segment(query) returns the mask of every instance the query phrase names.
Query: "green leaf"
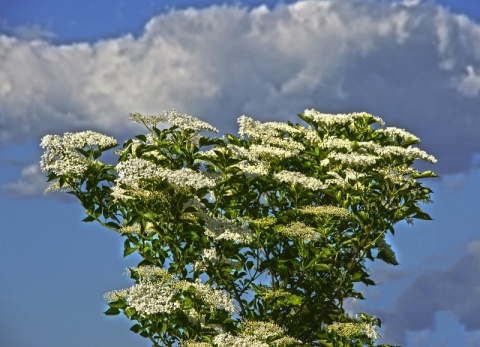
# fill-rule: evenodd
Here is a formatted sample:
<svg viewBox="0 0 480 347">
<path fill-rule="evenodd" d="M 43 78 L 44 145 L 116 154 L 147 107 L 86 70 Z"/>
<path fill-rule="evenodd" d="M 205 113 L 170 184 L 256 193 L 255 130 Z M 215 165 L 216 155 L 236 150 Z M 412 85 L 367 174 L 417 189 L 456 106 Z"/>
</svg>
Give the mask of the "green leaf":
<svg viewBox="0 0 480 347">
<path fill-rule="evenodd" d="M 126 304 L 123 300 L 116 300 L 118 301 L 111 302 L 109 303 L 109 307 L 112 308 L 123 308 L 127 305 Z"/>
<path fill-rule="evenodd" d="M 286 302 L 289 304 L 297 306 L 302 304 L 303 299 L 302 297 L 298 295 L 292 294 L 293 295 L 289 295 L 286 299 Z"/>
<path fill-rule="evenodd" d="M 131 331 L 135 333 L 140 333 L 138 332 L 142 331 L 143 327 L 141 325 L 137 324 L 133 325 L 130 329 Z"/>
<path fill-rule="evenodd" d="M 434 220 L 429 216 L 430 215 L 422 211 L 420 211 L 416 213 L 413 217 L 414 218 L 424 220 Z"/>
<path fill-rule="evenodd" d="M 414 174 L 413 173 L 412 177 L 417 179 L 418 178 L 433 178 L 438 177 L 438 175 L 432 171 L 425 171 L 420 173 Z"/>
<path fill-rule="evenodd" d="M 141 141 L 146 142 L 147 142 L 147 138 L 146 135 L 142 134 L 134 136 Z"/>
<path fill-rule="evenodd" d="M 321 263 L 319 264 L 315 264 L 315 269 L 318 271 L 329 271 L 330 269 L 330 265 L 325 264 Z"/>
<path fill-rule="evenodd" d="M 118 315 L 120 312 L 121 311 L 117 308 L 115 307 L 111 307 L 105 311 L 104 314 L 107 315 Z"/>
<path fill-rule="evenodd" d="M 89 215 L 82 220 L 84 222 L 91 222 L 96 221 L 96 218 L 91 215 Z"/>
</svg>

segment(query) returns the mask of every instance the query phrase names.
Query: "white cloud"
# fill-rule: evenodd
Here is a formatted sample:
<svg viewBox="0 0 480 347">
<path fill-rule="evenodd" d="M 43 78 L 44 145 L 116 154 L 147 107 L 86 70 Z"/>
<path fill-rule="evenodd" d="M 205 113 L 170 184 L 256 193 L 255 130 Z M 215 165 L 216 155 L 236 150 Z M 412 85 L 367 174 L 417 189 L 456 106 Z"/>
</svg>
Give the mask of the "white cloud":
<svg viewBox="0 0 480 347">
<path fill-rule="evenodd" d="M 471 65 L 466 67 L 467 74 L 461 78 L 460 78 L 457 86 L 459 91 L 466 96 L 471 97 L 476 97 L 480 90 L 480 74 L 477 73 Z"/>
<path fill-rule="evenodd" d="M 43 193 L 47 187 L 45 175 L 41 172 L 38 164 L 34 164 L 22 169 L 20 178 L 15 182 L 7 184 L 4 187 L 5 189 L 14 195 L 19 196 L 28 196 L 37 195 Z"/>
<path fill-rule="evenodd" d="M 408 342 L 416 346 L 439 345 L 432 342 L 440 337 L 434 331 L 442 331 L 446 328 L 438 328 L 438 315 L 443 315 L 442 311 L 448 312 L 449 317 L 457 322 L 466 332 L 455 329 L 456 333 L 467 338 L 471 341 L 477 341 L 480 328 L 480 320 L 477 314 L 480 308 L 480 279 L 478 275 L 480 268 L 480 240 L 473 240 L 465 246 L 467 252 L 463 251 L 458 255 L 462 255 L 458 261 L 448 268 L 437 271 L 427 270 L 417 273 L 416 278 L 405 287 L 401 294 L 397 296 L 392 310 L 386 311 L 378 307 L 369 307 L 365 309 L 382 318 L 386 325 L 385 337 L 388 342 L 404 344 Z"/>
<path fill-rule="evenodd" d="M 260 118 L 284 119 L 313 106 L 328 112 L 370 111 L 393 125 L 407 128 L 421 137 L 426 147 L 440 159 L 438 169 L 447 172 L 464 171 L 470 166 L 473 152 L 480 152 L 480 144 L 477 140 L 480 124 L 477 74 L 480 69 L 480 25 L 463 16 L 457 16 L 433 4 L 415 1 L 381 2 L 370 0 L 301 1 L 271 9 L 262 6 L 252 10 L 226 6 L 174 11 L 151 19 L 140 37 L 128 35 L 91 44 L 54 45 L 38 40 L 29 41 L 5 36 L 0 37 L 0 144 L 5 146 L 12 142 L 35 141 L 45 133 L 93 129 L 119 135 L 131 129 L 126 116 L 131 111 L 154 113 L 173 108 L 199 116 L 227 131 L 236 131 L 235 118 L 244 113 Z"/>
<path fill-rule="evenodd" d="M 10 35 L 22 40 L 49 40 L 55 37 L 52 31 L 46 26 L 41 25 L 37 24 L 27 24 L 15 26 L 11 25 L 7 20 L 0 17 L 0 32 Z"/>
</svg>

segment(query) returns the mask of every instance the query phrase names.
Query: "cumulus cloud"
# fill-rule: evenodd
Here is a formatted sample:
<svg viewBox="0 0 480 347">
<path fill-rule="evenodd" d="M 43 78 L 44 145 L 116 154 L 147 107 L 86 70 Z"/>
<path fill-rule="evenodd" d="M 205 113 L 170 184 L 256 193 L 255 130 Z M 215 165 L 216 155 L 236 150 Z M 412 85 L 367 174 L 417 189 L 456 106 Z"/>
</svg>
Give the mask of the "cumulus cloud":
<svg viewBox="0 0 480 347">
<path fill-rule="evenodd" d="M 467 245 L 465 255 L 451 267 L 443 271 L 435 271 L 421 274 L 397 297 L 395 307 L 392 312 L 375 312 L 388 323 L 385 335 L 390 343 L 407 343 L 405 339 L 408 334 L 416 336 L 430 336 L 431 331 L 435 330 L 438 315 L 444 312 L 449 312 L 467 332 L 469 339 L 477 340 L 480 329 L 480 318 L 478 314 L 480 307 L 480 259 L 480 240 L 474 240 Z"/>
<path fill-rule="evenodd" d="M 139 38 L 128 35 L 91 44 L 79 43 L 59 46 L 40 40 L 25 40 L 10 36 L 0 36 L 0 145 L 36 140 L 45 133 L 91 129 L 117 135 L 131 130 L 126 118 L 128 112 L 158 113 L 171 108 L 196 115 L 229 132 L 236 132 L 236 118 L 244 113 L 260 119 L 285 120 L 312 106 L 326 112 L 368 111 L 385 119 L 388 124 L 408 129 L 420 137 L 428 150 L 439 158 L 438 170 L 447 174 L 469 170 L 474 152 L 480 152 L 478 138 L 479 118 L 480 25 L 463 16 L 453 14 L 435 4 L 416 1 L 381 2 L 372 0 L 325 0 L 320 1 L 303 1 L 270 9 L 263 6 L 252 9 L 225 6 L 173 11 L 150 19 Z"/>
<path fill-rule="evenodd" d="M 48 185 L 47 186 L 45 175 L 41 172 L 38 164 L 34 164 L 26 167 L 21 170 L 21 174 L 19 179 L 15 182 L 10 183 L 5 185 L 4 188 L 10 193 L 16 196 L 23 197 L 31 196 L 40 194 L 44 192 Z"/>
<path fill-rule="evenodd" d="M 14 26 L 8 23 L 8 21 L 0 17 L 0 32 L 8 35 L 16 37 L 17 39 L 21 39 L 29 41 L 32 40 L 49 40 L 54 38 L 55 36 L 51 30 L 48 27 L 36 24 L 24 25 Z"/>
</svg>

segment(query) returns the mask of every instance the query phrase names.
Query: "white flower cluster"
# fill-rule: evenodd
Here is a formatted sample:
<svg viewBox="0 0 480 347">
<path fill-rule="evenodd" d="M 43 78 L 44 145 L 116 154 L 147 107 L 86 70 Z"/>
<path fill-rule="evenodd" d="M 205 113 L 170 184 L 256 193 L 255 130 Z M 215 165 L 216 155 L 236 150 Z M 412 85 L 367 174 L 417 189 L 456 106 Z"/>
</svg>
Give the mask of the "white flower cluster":
<svg viewBox="0 0 480 347">
<path fill-rule="evenodd" d="M 252 336 L 238 337 L 240 336 L 234 336 L 227 333 L 222 333 L 214 337 L 213 343 L 218 347 L 270 347 L 267 343 L 261 341 Z"/>
<path fill-rule="evenodd" d="M 199 189 L 207 187 L 211 188 L 215 186 L 215 181 L 207 177 L 203 174 L 192 170 L 188 168 L 183 168 L 179 170 L 173 170 L 162 168 L 147 160 L 140 158 L 131 158 L 126 161 L 117 164 L 116 168 L 118 175 L 114 189 L 114 195 L 121 196 L 125 191 L 120 186 L 125 186 L 129 189 L 139 189 L 142 181 L 147 180 L 154 180 L 156 179 L 165 180 L 171 184 L 180 187 L 190 187 L 195 189 Z"/>
<path fill-rule="evenodd" d="M 325 183 L 318 179 L 311 177 L 305 175 L 299 172 L 289 171 L 281 171 L 281 172 L 274 174 L 274 178 L 282 182 L 293 184 L 300 185 L 308 189 L 315 191 L 324 189 L 328 188 L 328 184 Z"/>
<path fill-rule="evenodd" d="M 350 338 L 357 337 L 361 334 L 365 334 L 369 338 L 373 340 L 381 338 L 376 329 L 372 324 L 364 322 L 358 323 L 349 322 L 345 323 L 338 323 L 332 324 L 326 327 L 327 332 L 333 332 L 340 336 Z"/>
<path fill-rule="evenodd" d="M 180 343 L 180 347 L 210 347 L 214 346 L 210 343 L 206 342 L 201 342 L 189 340 L 188 341 L 184 341 Z"/>
<path fill-rule="evenodd" d="M 140 315 L 145 316 L 160 313 L 170 313 L 175 310 L 180 308 L 180 304 L 175 299 L 175 293 L 174 289 L 176 282 L 173 277 L 165 269 L 151 266 L 142 267 L 131 269 L 137 272 L 141 275 L 141 282 L 127 289 L 106 293 L 104 298 L 108 301 L 113 301 L 121 297 L 127 300 L 128 304 L 136 310 Z"/>
<path fill-rule="evenodd" d="M 327 114 L 319 112 L 313 109 L 306 109 L 303 114 L 306 118 L 310 119 L 317 123 L 328 126 L 336 124 L 343 125 L 351 124 L 355 119 L 367 117 L 372 119 L 383 127 L 384 122 L 380 117 L 376 117 L 364 112 L 347 114 Z"/>
<path fill-rule="evenodd" d="M 137 311 L 140 315 L 145 316 L 161 313 L 170 313 L 181 308 L 181 304 L 176 298 L 179 293 L 189 290 L 194 287 L 194 295 L 196 295 L 213 309 L 222 309 L 232 313 L 237 311 L 231 298 L 226 294 L 221 291 L 203 283 L 198 279 L 194 282 L 189 282 L 185 280 L 177 280 L 170 274 L 165 269 L 151 266 L 145 266 L 132 269 L 141 275 L 141 279 L 139 283 L 127 289 L 106 293 L 104 298 L 108 301 L 114 301 L 120 298 L 126 299 L 129 305 Z"/>
<path fill-rule="evenodd" d="M 376 164 L 378 157 L 370 155 L 365 155 L 354 153 L 340 153 L 332 151 L 328 154 L 327 158 L 333 160 L 338 161 L 343 164 L 349 166 L 371 166 Z"/>
<path fill-rule="evenodd" d="M 178 282 L 177 288 L 181 290 L 186 290 L 192 287 L 195 289 L 195 295 L 197 296 L 207 304 L 211 306 L 211 308 L 222 309 L 228 312 L 232 313 L 236 312 L 236 308 L 234 304 L 232 299 L 227 294 L 220 290 L 212 287 L 208 285 L 201 283 L 200 279 L 197 279 L 195 282 L 181 281 Z"/>
<path fill-rule="evenodd" d="M 185 130 L 190 130 L 195 132 L 204 131 L 202 130 L 218 133 L 218 129 L 207 123 L 198 119 L 198 118 L 185 114 L 180 113 L 173 109 L 174 110 L 166 111 L 161 115 L 144 116 L 138 113 L 131 113 L 130 117 L 133 121 L 153 127 L 160 123 L 165 123 L 173 125 Z"/>
<path fill-rule="evenodd" d="M 411 158 L 423 160 L 428 162 L 435 163 L 438 161 L 435 157 L 416 147 L 410 146 L 406 147 L 406 148 L 398 146 L 382 146 L 377 144 L 373 142 L 358 142 L 361 147 L 369 149 L 379 156 L 385 158 L 389 158 L 393 156 L 402 156 L 406 158 Z"/>
<path fill-rule="evenodd" d="M 294 127 L 282 122 L 270 122 L 262 123 L 244 115 L 236 119 L 239 124 L 239 133 L 242 137 L 246 135 L 256 139 L 260 139 L 264 137 L 277 137 L 284 133 L 300 133 L 300 130 Z"/>
<path fill-rule="evenodd" d="M 250 162 L 246 161 L 241 161 L 243 162 L 239 162 L 236 166 L 242 170 L 245 174 L 249 174 L 255 176 L 267 176 L 268 174 L 268 164 L 262 161 L 258 161 L 260 162 L 254 164 Z"/>
<path fill-rule="evenodd" d="M 287 291 L 281 288 L 279 289 L 275 289 L 275 290 L 267 286 L 256 286 L 255 289 L 256 292 L 263 300 L 268 301 L 274 299 L 285 297 L 290 295 L 291 294 Z"/>
<path fill-rule="evenodd" d="M 292 150 L 276 147 L 266 144 L 252 144 L 249 148 L 250 155 L 254 158 L 272 157 L 287 158 L 292 157 L 298 154 L 299 150 Z"/>
<path fill-rule="evenodd" d="M 88 148 L 99 149 L 111 147 L 117 145 L 117 141 L 113 138 L 102 134 L 91 131 L 86 131 L 75 133 L 66 133 L 62 136 L 58 135 L 47 135 L 42 138 L 40 145 L 45 151 L 41 158 L 40 167 L 43 172 L 53 172 L 59 175 L 68 175 L 81 176 L 87 170 L 88 166 L 92 161 L 82 155 L 78 150 Z"/>
<path fill-rule="evenodd" d="M 129 289 L 127 298 L 130 306 L 134 308 L 140 315 L 145 316 L 160 313 L 169 313 L 180 308 L 180 303 L 175 300 L 175 294 L 170 286 L 159 285 L 158 283 L 149 281 L 147 282 L 143 282 L 136 285 Z"/>
<path fill-rule="evenodd" d="M 262 123 L 245 116 L 238 118 L 239 128 L 239 134 L 242 136 L 248 136 L 250 141 L 253 142 L 248 148 L 228 144 L 227 148 L 231 150 L 238 157 L 249 160 L 248 164 L 242 163 L 246 173 L 265 175 L 264 162 L 271 158 L 289 158 L 297 155 L 306 148 L 303 144 L 292 139 L 290 135 L 295 133 L 299 133 L 302 131 L 288 124 L 273 122 Z"/>
<path fill-rule="evenodd" d="M 204 249 L 202 254 L 201 256 L 201 260 L 195 262 L 194 267 L 196 271 L 205 271 L 206 269 L 206 263 L 207 261 L 213 264 L 229 264 L 233 265 L 233 262 L 230 261 L 222 257 L 222 255 L 217 253 L 216 249 L 217 248 L 213 247 L 212 248 Z"/>
<path fill-rule="evenodd" d="M 227 333 L 221 333 L 216 336 L 213 341 L 214 345 L 218 347 L 266 347 L 271 346 L 300 345 L 301 341 L 285 335 L 283 329 L 279 326 L 271 322 L 249 321 L 242 323 L 242 332 L 238 337 Z M 268 343 L 266 341 L 273 338 L 275 340 Z"/>
<path fill-rule="evenodd" d="M 381 129 L 377 129 L 376 132 L 384 134 L 389 137 L 399 137 L 406 140 L 410 140 L 416 142 L 420 141 L 420 139 L 414 135 L 408 132 L 403 129 L 401 129 L 394 127 L 386 127 Z"/>
<path fill-rule="evenodd" d="M 299 238 L 302 240 L 312 240 L 318 237 L 318 234 L 315 229 L 301 222 L 293 222 L 288 225 L 280 228 L 278 232 L 286 236 Z"/>
<path fill-rule="evenodd" d="M 276 339 L 269 344 L 276 346 L 281 346 L 294 344 L 298 345 L 302 342 L 284 334 L 285 332 L 281 327 L 276 324 L 271 322 L 253 321 L 245 321 L 242 325 L 242 332 L 240 335 L 244 337 L 248 337 L 251 336 L 261 341 L 266 341 L 270 339 Z"/>
<path fill-rule="evenodd" d="M 299 209 L 299 212 L 303 214 L 308 214 L 318 216 L 323 216 L 323 215 L 339 217 L 348 217 L 350 213 L 347 209 L 339 207 L 327 205 L 322 205 L 320 206 L 305 206 Z"/>
<path fill-rule="evenodd" d="M 252 336 L 256 338 L 261 340 L 265 340 L 283 335 L 285 331 L 281 327 L 276 324 L 271 322 L 253 321 L 246 321 L 241 325 L 242 331 L 241 336 Z"/>
<path fill-rule="evenodd" d="M 284 123 L 274 122 L 270 122 L 262 123 L 246 116 L 242 116 L 238 118 L 239 128 L 239 134 L 242 136 L 249 136 L 250 139 L 259 141 L 263 144 L 267 144 L 276 146 L 293 151 L 300 151 L 304 149 L 303 144 L 297 142 L 289 137 L 284 137 L 285 134 L 296 134 L 301 133 L 301 130 Z"/>
<path fill-rule="evenodd" d="M 296 156 L 299 152 L 272 146 L 270 145 L 256 144 L 252 144 L 248 149 L 246 148 L 230 144 L 228 144 L 227 147 L 229 149 L 237 156 L 241 158 L 247 159 L 252 162 L 256 163 L 262 160 L 274 157 L 283 158 L 287 158 Z"/>
<path fill-rule="evenodd" d="M 327 136 L 323 138 L 319 144 L 321 148 L 330 149 L 346 149 L 349 151 L 353 150 L 352 149 L 351 141 L 343 139 L 338 138 L 333 136 Z"/>
<path fill-rule="evenodd" d="M 247 243 L 251 241 L 252 237 L 252 231 L 247 227 L 236 223 L 223 217 L 220 218 L 208 219 L 205 222 L 205 235 L 209 237 L 214 240 L 229 240 L 234 242 L 243 243 Z"/>
<path fill-rule="evenodd" d="M 382 174 L 385 179 L 395 184 L 403 184 L 407 182 L 411 182 L 413 180 L 412 175 L 418 174 L 419 171 L 411 167 L 404 166 L 400 167 L 395 167 L 395 169 L 387 168 L 377 168 L 373 170 L 381 174 Z"/>
<path fill-rule="evenodd" d="M 326 182 L 329 185 L 335 185 L 345 187 L 354 185 L 357 183 L 357 186 L 360 187 L 358 182 L 358 179 L 365 176 L 365 174 L 364 173 L 360 173 L 350 169 L 346 169 L 341 172 L 346 176 L 344 177 L 340 176 L 337 172 L 329 171 L 328 174 L 335 177 L 331 179 L 327 179 Z"/>
<path fill-rule="evenodd" d="M 141 232 L 141 228 L 140 224 L 136 223 L 132 225 L 125 225 L 121 227 L 118 231 L 119 233 L 124 234 L 138 234 Z M 152 223 L 148 222 L 147 223 L 145 229 L 147 231 L 152 231 L 154 230 L 154 226 Z"/>
</svg>

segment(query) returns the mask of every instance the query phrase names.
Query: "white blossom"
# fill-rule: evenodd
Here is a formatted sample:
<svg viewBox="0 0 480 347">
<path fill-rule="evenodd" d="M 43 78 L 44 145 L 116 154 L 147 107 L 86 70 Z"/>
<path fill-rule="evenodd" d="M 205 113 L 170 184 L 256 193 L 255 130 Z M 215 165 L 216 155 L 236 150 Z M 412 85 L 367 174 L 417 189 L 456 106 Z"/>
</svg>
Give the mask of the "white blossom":
<svg viewBox="0 0 480 347">
<path fill-rule="evenodd" d="M 195 295 L 197 296 L 212 308 L 220 309 L 225 310 L 231 313 L 236 312 L 236 308 L 232 300 L 229 295 L 218 289 L 214 288 L 209 285 L 202 283 L 200 279 L 198 279 L 194 282 L 180 281 L 177 288 L 181 290 L 186 290 L 193 286 L 195 291 Z"/>
<path fill-rule="evenodd" d="M 322 113 L 312 109 L 306 109 L 303 114 L 305 117 L 310 119 L 317 123 L 328 126 L 336 124 L 343 125 L 351 124 L 355 119 L 367 117 L 372 119 L 376 122 L 383 126 L 384 122 L 381 118 L 373 116 L 367 113 L 363 112 L 359 113 L 343 114 L 328 114 Z"/>
<path fill-rule="evenodd" d="M 303 214 L 308 214 L 316 216 L 321 216 L 323 215 L 339 217 L 347 217 L 350 213 L 347 209 L 335 206 L 327 205 L 321 205 L 319 206 L 305 206 L 299 209 L 299 212 Z"/>
<path fill-rule="evenodd" d="M 285 123 L 277 122 L 270 122 L 262 123 L 244 115 L 238 118 L 239 128 L 239 135 L 244 136 L 248 136 L 253 139 L 262 140 L 266 138 L 270 138 L 279 137 L 285 134 L 297 134 L 301 132 L 300 130 L 296 128 Z"/>
<path fill-rule="evenodd" d="M 132 189 L 136 189 L 140 187 L 141 182 L 148 180 L 153 180 L 158 179 L 165 180 L 171 184 L 181 187 L 190 187 L 195 189 L 199 189 L 207 187 L 211 188 L 215 186 L 215 181 L 207 177 L 202 173 L 197 172 L 188 168 L 184 168 L 177 170 L 172 170 L 160 167 L 149 161 L 141 158 L 131 158 L 126 161 L 117 164 L 116 168 L 118 173 L 118 177 L 116 181 L 116 185 L 123 185 Z"/>
<path fill-rule="evenodd" d="M 242 331 L 240 335 L 244 337 L 250 336 L 255 338 L 261 341 L 266 341 L 270 339 L 275 338 L 281 337 L 285 335 L 285 330 L 278 325 L 272 322 L 254 321 L 244 321 L 241 326 Z"/>
<path fill-rule="evenodd" d="M 40 165 L 41 170 L 45 172 L 53 172 L 59 175 L 72 175 L 77 177 L 82 176 L 87 169 L 94 161 L 86 157 L 77 150 L 80 149 L 90 148 L 95 149 L 101 149 L 115 146 L 117 143 L 115 139 L 106 135 L 90 131 L 86 131 L 75 133 L 66 133 L 62 136 L 58 135 L 47 135 L 42 138 L 40 145 L 45 151 L 41 158 Z"/>
<path fill-rule="evenodd" d="M 404 184 L 407 182 L 413 182 L 413 175 L 418 174 L 419 171 L 412 167 L 402 166 L 404 167 L 386 168 L 376 168 L 373 170 L 383 175 L 383 178 L 395 184 Z"/>
<path fill-rule="evenodd" d="M 349 338 L 357 337 L 361 334 L 365 334 L 368 338 L 373 339 L 379 339 L 380 337 L 375 327 L 370 323 L 362 322 L 360 323 L 348 322 L 346 323 L 335 323 L 328 326 L 326 328 L 327 331 L 336 333 L 337 335 Z"/>
<path fill-rule="evenodd" d="M 381 133 L 386 135 L 390 137 L 399 137 L 406 140 L 410 140 L 416 142 L 420 140 L 419 138 L 403 129 L 398 128 L 394 127 L 385 127 L 387 128 L 377 129 L 376 131 L 377 133 Z"/>
<path fill-rule="evenodd" d="M 231 298 L 225 293 L 217 289 L 202 283 L 198 278 L 195 282 L 191 282 L 184 280 L 177 280 L 163 268 L 151 266 L 145 266 L 131 269 L 128 271 L 134 271 L 141 275 L 140 282 L 127 289 L 106 293 L 104 298 L 108 301 L 114 301 L 121 297 L 125 299 L 130 307 L 134 308 L 141 316 L 146 316 L 161 313 L 170 313 L 181 308 L 182 306 L 178 298 L 180 294 L 193 288 L 194 294 L 213 309 L 221 309 L 233 313 L 236 309 Z"/>
<path fill-rule="evenodd" d="M 294 149 L 284 149 L 276 147 L 266 144 L 264 145 L 260 144 L 252 144 L 249 148 L 249 158 L 255 159 L 262 158 L 276 157 L 283 158 L 289 158 L 294 156 L 298 154 L 300 150 Z"/>
<path fill-rule="evenodd" d="M 315 191 L 324 189 L 328 188 L 328 184 L 326 184 L 320 180 L 312 177 L 307 176 L 299 172 L 289 171 L 281 171 L 281 172 L 274 174 L 274 178 L 282 182 L 300 185 L 308 189 Z"/>
<path fill-rule="evenodd" d="M 243 162 L 239 162 L 236 166 L 240 168 L 245 174 L 250 174 L 256 176 L 267 176 L 269 172 L 268 169 L 268 164 L 262 161 L 257 163 L 251 163 L 247 161 L 241 161 Z"/>
<path fill-rule="evenodd" d="M 174 293 L 169 286 L 158 285 L 158 283 L 152 282 L 142 282 L 132 287 L 128 292 L 127 298 L 130 306 L 134 308 L 140 315 L 145 316 L 160 313 L 169 313 L 180 308 L 180 304 L 175 300 Z"/>
<path fill-rule="evenodd" d="M 325 136 L 327 137 L 323 138 L 319 144 L 321 148 L 330 149 L 340 149 L 338 148 L 346 149 L 350 151 L 351 151 L 352 147 L 351 145 L 351 141 L 331 136 Z"/>
<path fill-rule="evenodd" d="M 315 229 L 301 222 L 293 222 L 287 225 L 280 228 L 278 232 L 286 236 L 299 238 L 303 240 L 312 240 L 318 237 L 318 234 Z"/>
<path fill-rule="evenodd" d="M 190 340 L 186 341 L 184 341 L 180 343 L 180 347 L 210 347 L 214 346 L 210 343 L 206 342 L 201 342 Z"/>
<path fill-rule="evenodd" d="M 239 134 L 242 136 L 248 135 L 250 139 L 258 141 L 263 145 L 273 146 L 288 150 L 295 152 L 301 151 L 305 149 L 304 145 L 296 141 L 289 137 L 285 137 L 285 134 L 300 133 L 301 131 L 294 127 L 284 123 L 274 122 L 270 122 L 262 123 L 245 116 L 243 116 L 238 119 L 239 126 Z"/>
<path fill-rule="evenodd" d="M 249 160 L 254 163 L 260 162 L 260 161 L 274 157 L 284 158 L 288 158 L 296 155 L 300 152 L 297 150 L 288 150 L 272 146 L 271 145 L 253 144 L 248 148 L 243 147 L 231 144 L 227 144 L 227 148 L 231 150 L 233 154 L 240 158 Z"/>
<path fill-rule="evenodd" d="M 383 158 L 389 159 L 393 156 L 401 156 L 407 158 L 420 159 L 428 162 L 435 163 L 438 161 L 435 157 L 416 147 L 410 146 L 406 147 L 406 148 L 398 146 L 382 146 L 373 142 L 359 142 L 360 146 L 371 150 L 377 155 Z"/>
<path fill-rule="evenodd" d="M 326 182 L 330 185 L 336 185 L 344 187 L 351 186 L 357 183 L 358 183 L 357 180 L 365 176 L 365 174 L 354 171 L 350 169 L 346 169 L 341 172 L 346 176 L 344 177 L 340 176 L 339 173 L 331 171 L 327 172 L 327 173 L 335 178 L 331 179 L 327 179 Z"/>
<path fill-rule="evenodd" d="M 174 110 L 166 111 L 161 115 L 144 116 L 138 113 L 131 113 L 130 118 L 134 121 L 151 127 L 155 127 L 160 123 L 165 123 L 173 125 L 185 130 L 190 130 L 195 132 L 204 131 L 202 130 L 218 133 L 218 129 L 207 123 L 202 121 L 197 118 L 190 115 L 180 113 L 173 109 Z"/>
<path fill-rule="evenodd" d="M 236 223 L 223 217 L 218 218 L 208 219 L 205 222 L 205 235 L 209 237 L 214 240 L 228 240 L 240 243 L 247 243 L 251 241 L 252 237 L 252 231 L 247 227 Z"/>
<path fill-rule="evenodd" d="M 232 262 L 222 257 L 222 255 L 217 253 L 215 246 L 210 248 L 204 249 L 201 256 L 201 260 L 197 261 L 194 266 L 196 271 L 205 271 L 206 269 L 206 265 L 207 261 L 213 264 L 233 264 Z"/>
<path fill-rule="evenodd" d="M 270 347 L 267 343 L 260 341 L 252 336 L 238 337 L 240 336 L 234 336 L 227 333 L 222 333 L 214 337 L 213 343 L 218 347 Z"/>
<path fill-rule="evenodd" d="M 338 161 L 343 164 L 349 166 L 368 166 L 373 165 L 378 161 L 378 157 L 370 155 L 365 155 L 354 153 L 341 153 L 332 151 L 326 156 L 330 159 Z"/>
</svg>

